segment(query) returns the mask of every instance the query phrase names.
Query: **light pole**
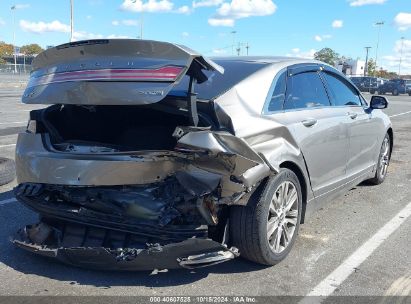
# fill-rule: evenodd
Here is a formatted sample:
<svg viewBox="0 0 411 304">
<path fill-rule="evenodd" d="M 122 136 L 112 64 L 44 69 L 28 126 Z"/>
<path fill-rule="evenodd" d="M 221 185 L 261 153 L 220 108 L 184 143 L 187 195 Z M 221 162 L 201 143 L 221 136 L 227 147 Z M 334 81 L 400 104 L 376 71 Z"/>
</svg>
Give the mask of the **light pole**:
<svg viewBox="0 0 411 304">
<path fill-rule="evenodd" d="M 238 32 L 234 31 L 231 31 L 232 37 L 232 55 L 234 55 L 235 40 L 235 34 Z"/>
<path fill-rule="evenodd" d="M 14 72 L 16 75 L 17 71 L 17 62 L 16 53 L 15 36 L 15 13 L 16 7 L 14 4 L 11 8 L 12 12 L 13 26 L 13 47 L 14 65 Z"/>
<path fill-rule="evenodd" d="M 73 21 L 73 0 L 70 0 L 70 42 L 73 42 L 73 30 L 74 26 Z"/>
<path fill-rule="evenodd" d="M 401 75 L 401 66 L 402 62 L 403 46 L 405 37 L 401 37 L 401 44 L 400 55 L 399 68 L 399 72 L 398 74 L 400 78 Z"/>
<path fill-rule="evenodd" d="M 371 47 L 365 47 L 366 51 L 366 58 L 364 70 L 364 76 L 368 76 L 368 61 L 369 49 L 371 49 Z"/>
<path fill-rule="evenodd" d="M 378 51 L 380 40 L 380 36 L 381 28 L 384 24 L 384 21 L 378 21 L 380 22 L 376 22 L 375 25 L 379 27 L 378 32 L 377 42 L 376 49 L 375 59 L 376 71 L 378 67 Z"/>
</svg>

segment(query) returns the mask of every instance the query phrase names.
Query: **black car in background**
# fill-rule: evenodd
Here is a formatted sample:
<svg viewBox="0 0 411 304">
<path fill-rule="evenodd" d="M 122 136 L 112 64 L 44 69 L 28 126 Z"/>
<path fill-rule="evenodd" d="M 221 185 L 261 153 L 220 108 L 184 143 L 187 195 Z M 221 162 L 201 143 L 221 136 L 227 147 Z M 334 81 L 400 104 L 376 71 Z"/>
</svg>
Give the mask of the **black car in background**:
<svg viewBox="0 0 411 304">
<path fill-rule="evenodd" d="M 357 87 L 361 92 L 368 92 L 372 94 L 377 93 L 375 92 L 379 91 L 379 87 L 384 84 L 384 79 L 376 77 L 372 77 L 366 76 L 368 77 L 352 77 L 350 78 L 351 80 Z"/>
<path fill-rule="evenodd" d="M 380 86 L 378 90 L 380 94 L 392 93 L 392 95 L 397 96 L 400 94 L 409 94 L 411 97 L 411 80 L 409 79 L 393 79 L 389 81 Z"/>
</svg>

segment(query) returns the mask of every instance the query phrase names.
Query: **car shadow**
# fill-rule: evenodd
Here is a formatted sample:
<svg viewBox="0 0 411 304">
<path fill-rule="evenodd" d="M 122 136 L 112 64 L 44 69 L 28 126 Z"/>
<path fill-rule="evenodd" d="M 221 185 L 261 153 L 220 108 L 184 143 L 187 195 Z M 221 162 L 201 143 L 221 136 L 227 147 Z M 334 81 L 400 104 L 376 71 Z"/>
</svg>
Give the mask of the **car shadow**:
<svg viewBox="0 0 411 304">
<path fill-rule="evenodd" d="M 10 236 L 14 234 L 18 229 L 26 225 L 37 221 L 37 215 L 23 206 L 16 202 L 0 206 L 0 217 L 3 226 L 0 231 L 0 265 L 3 264 L 19 272 L 48 278 L 61 281 L 67 281 L 72 285 L 90 285 L 101 288 L 108 289 L 113 286 L 143 286 L 151 288 L 157 287 L 174 286 L 189 284 L 205 278 L 210 274 L 244 273 L 262 270 L 268 267 L 255 264 L 239 258 L 228 262 L 204 268 L 200 268 L 193 270 L 184 269 L 170 270 L 163 270 L 150 272 L 144 271 L 138 272 L 111 271 L 91 270 L 78 268 L 62 264 L 54 260 L 32 254 L 16 247 L 10 241 Z"/>
</svg>

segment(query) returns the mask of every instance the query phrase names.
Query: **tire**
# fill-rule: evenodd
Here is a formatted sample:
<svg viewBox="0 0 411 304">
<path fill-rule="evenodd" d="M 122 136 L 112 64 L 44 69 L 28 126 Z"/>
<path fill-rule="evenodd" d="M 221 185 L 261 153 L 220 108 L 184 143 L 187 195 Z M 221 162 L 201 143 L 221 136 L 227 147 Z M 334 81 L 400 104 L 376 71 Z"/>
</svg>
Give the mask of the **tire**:
<svg viewBox="0 0 411 304">
<path fill-rule="evenodd" d="M 0 186 L 8 183 L 14 180 L 15 178 L 15 164 L 13 160 L 6 158 L 4 158 L 0 157 Z"/>
<path fill-rule="evenodd" d="M 301 219 L 302 201 L 301 187 L 295 173 L 287 169 L 283 169 L 275 176 L 270 178 L 257 189 L 251 197 L 246 206 L 232 206 L 230 210 L 230 238 L 232 245 L 238 248 L 241 256 L 248 260 L 265 265 L 275 265 L 284 259 L 288 254 L 293 246 L 297 236 Z M 289 211 L 281 203 L 282 199 L 278 195 L 281 191 L 288 188 L 288 203 Z M 271 234 L 269 235 L 268 229 L 271 225 Z M 282 229 L 283 227 L 287 227 L 288 233 Z M 273 197 L 277 197 L 276 201 Z M 288 241 L 286 237 L 288 234 Z"/>
<path fill-rule="evenodd" d="M 375 94 L 376 91 L 374 90 L 370 90 L 370 94 L 373 94 L 371 95 Z"/>
<path fill-rule="evenodd" d="M 394 89 L 392 93 L 393 96 L 398 96 L 399 94 L 398 90 L 396 89 Z"/>
<path fill-rule="evenodd" d="M 372 179 L 368 180 L 373 184 L 377 185 L 383 183 L 386 177 L 390 159 L 391 154 L 391 150 L 390 135 L 386 134 L 382 143 L 380 151 L 377 165 L 377 169 L 374 177 Z"/>
<path fill-rule="evenodd" d="M 409 94 L 407 95 L 411 96 L 411 91 L 407 93 Z"/>
</svg>

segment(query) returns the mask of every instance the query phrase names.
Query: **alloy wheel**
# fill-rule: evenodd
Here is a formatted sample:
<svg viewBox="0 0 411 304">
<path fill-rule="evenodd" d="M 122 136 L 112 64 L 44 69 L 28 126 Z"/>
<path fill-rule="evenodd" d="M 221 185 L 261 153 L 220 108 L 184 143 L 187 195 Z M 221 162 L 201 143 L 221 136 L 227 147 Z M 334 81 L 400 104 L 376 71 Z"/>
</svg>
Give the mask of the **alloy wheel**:
<svg viewBox="0 0 411 304">
<path fill-rule="evenodd" d="M 388 137 L 385 137 L 382 145 L 381 150 L 379 166 L 378 171 L 379 169 L 380 176 L 382 179 L 386 175 L 389 163 L 390 153 L 390 142 Z"/>
<path fill-rule="evenodd" d="M 298 196 L 296 187 L 291 181 L 285 181 L 278 186 L 272 199 L 269 208 L 267 227 L 267 240 L 272 251 L 277 254 L 283 252 L 289 245 L 294 235 L 296 229 L 298 217 Z"/>
</svg>

